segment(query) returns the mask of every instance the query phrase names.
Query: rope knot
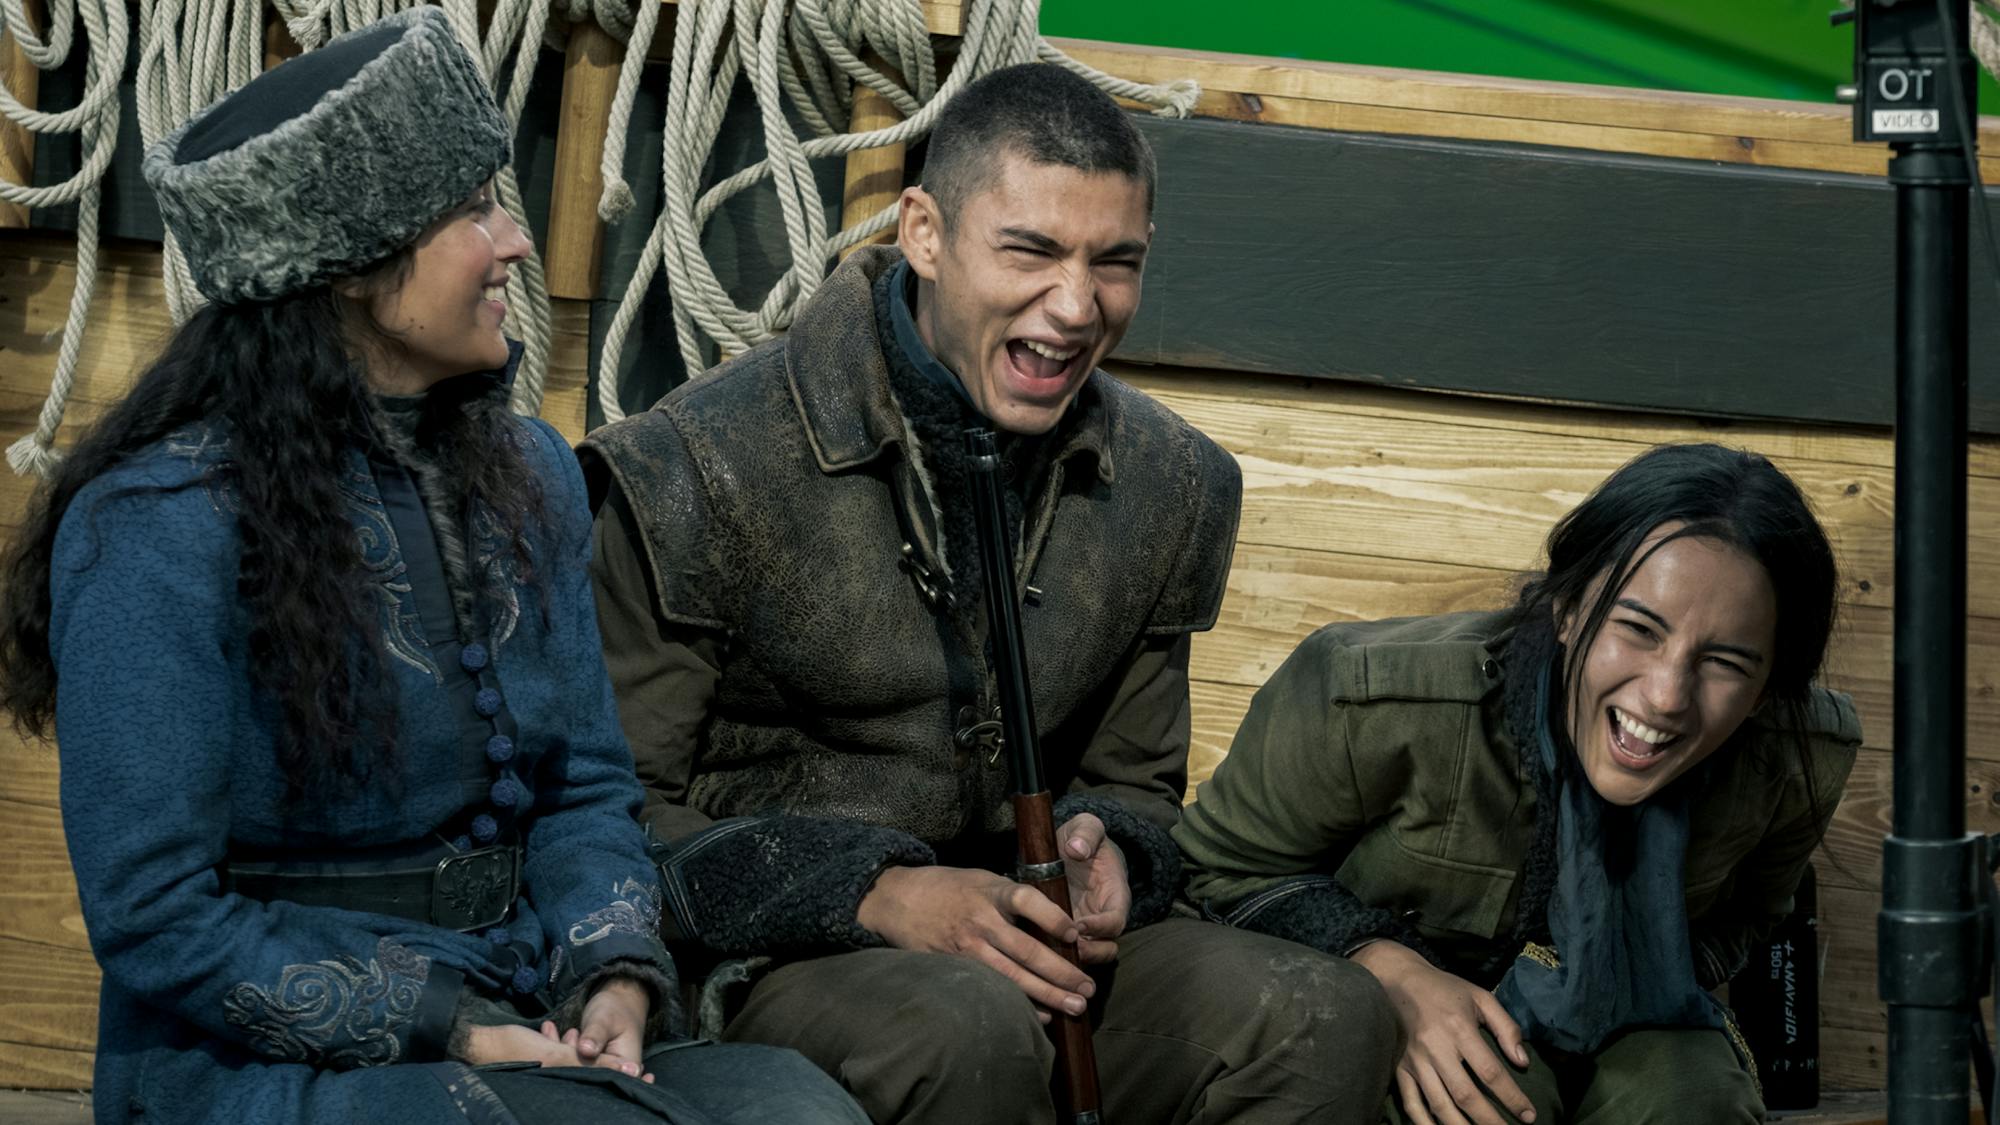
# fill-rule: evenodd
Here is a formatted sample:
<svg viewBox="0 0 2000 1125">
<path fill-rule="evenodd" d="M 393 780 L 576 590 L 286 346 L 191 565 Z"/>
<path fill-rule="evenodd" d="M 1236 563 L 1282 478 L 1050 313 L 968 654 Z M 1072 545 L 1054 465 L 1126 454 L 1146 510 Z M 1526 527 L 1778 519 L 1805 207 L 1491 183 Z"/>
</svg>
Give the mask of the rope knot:
<svg viewBox="0 0 2000 1125">
<path fill-rule="evenodd" d="M 7 450 L 7 462 L 16 475 L 33 475 L 43 479 L 50 477 L 61 460 L 62 454 L 44 441 L 36 434 L 31 433 L 11 444 Z"/>
<path fill-rule="evenodd" d="M 1182 78 L 1156 88 L 1164 102 L 1153 111 L 1154 115 L 1176 119 L 1184 119 L 1191 115 L 1202 92 L 1199 83 L 1192 79 Z"/>
</svg>

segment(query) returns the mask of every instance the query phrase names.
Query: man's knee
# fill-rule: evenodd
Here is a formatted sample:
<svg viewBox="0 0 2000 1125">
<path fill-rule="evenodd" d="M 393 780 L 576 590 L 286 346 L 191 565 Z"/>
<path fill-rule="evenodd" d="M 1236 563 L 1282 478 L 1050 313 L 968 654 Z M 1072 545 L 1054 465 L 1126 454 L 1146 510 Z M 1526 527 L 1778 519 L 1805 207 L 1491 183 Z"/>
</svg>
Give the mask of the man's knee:
<svg viewBox="0 0 2000 1125">
<path fill-rule="evenodd" d="M 924 1059 L 939 1072 L 951 1073 L 961 1062 L 1037 1069 L 1045 1076 L 1052 1050 L 1027 998 L 1012 981 L 984 965 L 958 957 L 935 954 L 908 954 L 914 961 L 890 1015 L 870 1035 L 895 1040 L 906 1052 Z"/>
<path fill-rule="evenodd" d="M 1211 1025 L 1199 1037 L 1222 1048 L 1226 1068 L 1249 1068 L 1270 1076 L 1294 1075 L 1320 1092 L 1335 1087 L 1356 1098 L 1380 1097 L 1387 1088 L 1400 1050 L 1400 1027 L 1379 983 L 1361 966 L 1291 942 L 1211 924 L 1183 921 L 1160 924 L 1185 928 L 1148 959 L 1167 957 L 1179 962 L 1175 988 L 1184 995 L 1177 1003 L 1185 1017 Z"/>
<path fill-rule="evenodd" d="M 867 1125 L 868 1118 L 859 1105 L 828 1075 L 794 1050 L 750 1044 L 697 1044 L 677 1044 L 650 1054 L 645 1061 L 663 1086 L 693 1101 L 721 1125 Z"/>
<path fill-rule="evenodd" d="M 1256 995 L 1266 1038 L 1275 1048 L 1311 1061 L 1323 1073 L 1343 1073 L 1358 1088 L 1373 1086 L 1386 1090 L 1401 1049 L 1400 1027 L 1383 989 L 1372 975 L 1352 962 L 1298 946 L 1274 950 L 1264 958 L 1264 976 Z"/>
<path fill-rule="evenodd" d="M 1053 1051 L 1025 996 L 1007 978 L 977 962 L 944 955 L 877 948 L 784 966 L 756 987 L 745 1010 L 728 1029 L 728 1039 L 794 1046 L 843 1085 L 877 1122 L 1015 1122 L 1047 1119 L 1046 1094 Z M 1019 1106 L 1039 1096 L 1045 1105 L 1040 1113 L 1023 1116 Z"/>
<path fill-rule="evenodd" d="M 1737 1071 L 1694 1075 L 1658 1075 L 1655 1084 L 1620 1091 L 1617 1095 L 1602 1100 L 1585 1120 L 1590 1125 L 1753 1125 L 1764 1120 L 1765 1109 L 1747 1073 Z"/>
<path fill-rule="evenodd" d="M 1763 1120 L 1764 1108 L 1753 1079 L 1721 1031 L 1697 1030 L 1654 1030 L 1631 1033 L 1605 1048 L 1598 1056 L 1596 1075 L 1579 1108 L 1578 1120 L 1595 1125 L 1748 1125 Z"/>
</svg>

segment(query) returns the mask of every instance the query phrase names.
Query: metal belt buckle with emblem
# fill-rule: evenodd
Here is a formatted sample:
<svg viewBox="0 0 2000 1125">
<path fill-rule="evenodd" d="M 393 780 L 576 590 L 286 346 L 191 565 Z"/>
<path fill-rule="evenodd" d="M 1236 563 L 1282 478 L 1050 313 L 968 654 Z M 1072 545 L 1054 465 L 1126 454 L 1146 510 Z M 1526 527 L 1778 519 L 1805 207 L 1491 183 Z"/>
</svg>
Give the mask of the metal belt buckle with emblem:
<svg viewBox="0 0 2000 1125">
<path fill-rule="evenodd" d="M 460 931 L 469 931 L 498 925 L 504 920 L 516 896 L 518 881 L 518 850 L 513 846 L 495 845 L 446 857 L 438 862 L 433 883 L 431 911 L 433 924 Z"/>
</svg>

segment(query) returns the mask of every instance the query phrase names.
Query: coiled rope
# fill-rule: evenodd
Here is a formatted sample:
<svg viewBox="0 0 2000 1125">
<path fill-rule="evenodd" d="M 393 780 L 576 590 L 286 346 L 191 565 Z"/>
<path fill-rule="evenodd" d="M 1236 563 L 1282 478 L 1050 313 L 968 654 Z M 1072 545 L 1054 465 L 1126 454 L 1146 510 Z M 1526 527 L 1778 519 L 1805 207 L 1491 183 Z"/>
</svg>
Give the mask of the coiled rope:
<svg viewBox="0 0 2000 1125">
<path fill-rule="evenodd" d="M 0 84 L 0 115 L 33 133 L 81 133 L 84 156 L 77 173 L 61 184 L 33 187 L 0 181 L 0 201 L 32 207 L 78 204 L 76 280 L 55 373 L 35 430 L 7 448 L 8 462 L 16 473 L 48 475 L 60 457 L 53 442 L 69 401 L 96 277 L 102 177 L 110 164 L 118 133 L 118 84 L 130 36 L 124 0 L 48 0 L 49 26 L 46 36 L 32 34 L 23 0 L 0 0 L 0 30 L 10 34 L 37 69 L 50 70 L 67 61 L 79 20 L 88 40 L 84 97 L 76 108 L 54 114 L 30 110 Z M 195 112 L 256 77 L 263 69 L 264 17 L 262 0 L 139 0 L 139 61 L 136 98 L 142 144 L 149 145 L 171 132 Z M 499 0 L 484 36 L 479 33 L 477 0 L 441 0 L 440 6 L 500 97 L 507 122 L 518 125 L 538 53 L 549 27 L 552 0 Z M 550 314 L 541 258 L 533 254 L 509 274 L 509 328 L 525 345 L 510 404 L 521 413 L 538 413 L 543 396 L 550 346 Z M 308 51 L 329 39 L 416 4 L 420 0 L 271 0 L 293 38 Z M 164 245 L 163 268 L 170 315 L 182 324 L 201 304 L 183 253 L 169 234 Z M 633 19 L 626 0 L 555 0 L 571 18 L 597 18 L 615 35 L 629 36 Z M 529 228 L 512 167 L 498 176 L 499 200 L 526 232 Z"/>
<path fill-rule="evenodd" d="M 1119 80 L 1069 59 L 1038 37 L 1036 0 L 969 0 L 958 62 L 941 85 L 920 0 L 680 0 L 669 83 L 662 208 L 606 338 L 599 395 L 608 419 L 622 418 L 612 374 L 645 290 L 665 263 L 680 349 L 691 373 L 702 371 L 702 339 L 739 352 L 781 331 L 816 289 L 832 256 L 889 228 L 896 215 L 892 205 L 847 231 L 830 232 L 809 161 L 916 139 L 927 133 L 945 100 L 973 79 L 998 68 L 1036 58 L 1075 70 L 1114 94 L 1184 117 L 1199 91 L 1190 81 L 1156 87 Z M 130 34 L 123 0 L 48 0 L 48 35 L 31 34 L 22 0 L 0 0 L 0 24 L 38 69 L 51 69 L 66 61 L 80 19 L 88 40 L 85 94 L 79 106 L 57 114 L 32 111 L 0 87 L 0 113 L 33 133 L 80 132 L 85 156 L 76 174 L 63 183 L 38 188 L 0 182 L 0 201 L 36 207 L 78 203 L 77 281 L 52 384 L 35 430 L 7 450 L 14 471 L 47 475 L 59 458 L 53 444 L 72 389 L 98 263 L 100 185 L 118 135 L 118 82 Z M 621 171 L 631 111 L 662 5 L 655 0 L 498 0 L 483 37 L 478 30 L 477 0 L 437 0 L 494 89 L 508 123 L 517 125 L 552 14 L 595 21 L 627 45 L 605 148 L 601 216 L 615 221 L 634 205 Z M 263 12 L 261 0 L 140 0 L 137 104 L 142 142 L 148 146 L 263 69 Z M 700 232 L 722 202 L 767 180 L 778 193 L 792 265 L 755 309 L 736 307 L 700 250 Z M 511 405 L 525 414 L 540 410 L 550 352 L 550 313 L 542 258 L 532 251 L 508 280 L 510 330 L 525 343 Z M 699 192 L 700 178 L 737 77 L 747 76 L 759 110 L 768 157 Z M 293 38 L 306 50 L 422 0 L 271 0 Z M 874 89 L 906 115 L 892 127 L 858 133 L 842 132 L 857 83 Z M 169 311 L 178 325 L 201 304 L 182 252 L 169 235 L 163 251 Z M 525 231 L 529 227 L 512 167 L 498 176 L 499 200 Z M 812 136 L 799 137 L 787 110 L 805 123 Z M 871 52 L 902 78 L 863 61 Z"/>
<path fill-rule="evenodd" d="M 831 233 L 809 161 L 913 140 L 927 134 L 946 101 L 966 84 L 998 68 L 1037 59 L 1073 70 L 1115 95 L 1155 106 L 1161 116 L 1187 116 L 1200 91 L 1191 80 L 1156 86 L 1119 80 L 1069 58 L 1038 35 L 1038 0 L 968 0 L 958 58 L 942 84 L 919 0 L 679 0 L 668 79 L 662 164 L 662 205 L 604 341 L 599 368 L 599 403 L 607 422 L 623 418 L 616 378 L 623 346 L 654 275 L 665 264 L 680 354 L 691 376 L 705 370 L 704 339 L 731 353 L 742 352 L 782 331 L 817 288 L 832 256 L 889 228 L 897 217 L 894 203 L 847 230 Z M 755 308 L 739 307 L 724 289 L 702 249 L 700 233 L 723 201 L 767 180 L 778 195 L 791 265 Z M 623 181 L 624 146 L 633 103 L 661 5 L 642 2 L 631 32 L 612 110 L 604 156 L 600 217 L 615 222 L 633 207 L 632 191 Z M 700 181 L 737 77 L 746 75 L 759 112 L 767 157 L 701 191 Z M 839 131 L 834 123 L 848 120 L 856 84 L 876 90 L 906 116 L 891 127 L 857 133 Z M 863 60 L 870 51 L 904 77 L 901 81 Z M 788 117 L 788 108 L 814 135 L 802 139 Z"/>
<path fill-rule="evenodd" d="M 77 107 L 53 114 L 29 109 L 0 84 L 0 115 L 31 133 L 80 133 L 83 154 L 78 171 L 63 183 L 39 187 L 0 180 L 0 201 L 30 208 L 77 204 L 77 256 L 75 279 L 51 388 L 33 431 L 8 447 L 6 460 L 17 474 L 49 474 L 58 457 L 52 443 L 74 380 L 98 266 L 101 183 L 116 144 L 120 108 L 117 87 L 127 49 L 129 30 L 124 0 L 49 0 L 47 36 L 34 35 L 22 0 L 0 0 L 0 30 L 11 36 L 29 62 L 40 71 L 64 65 L 74 43 L 74 30 L 80 18 L 87 42 L 84 93 Z"/>
</svg>

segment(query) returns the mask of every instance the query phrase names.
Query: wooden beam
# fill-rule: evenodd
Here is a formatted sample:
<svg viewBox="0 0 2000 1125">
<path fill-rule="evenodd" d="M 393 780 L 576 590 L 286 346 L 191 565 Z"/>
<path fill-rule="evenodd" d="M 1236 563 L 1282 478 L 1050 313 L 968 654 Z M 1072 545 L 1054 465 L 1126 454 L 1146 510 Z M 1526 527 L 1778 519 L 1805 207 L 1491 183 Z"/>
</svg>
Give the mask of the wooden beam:
<svg viewBox="0 0 2000 1125">
<path fill-rule="evenodd" d="M 23 51 L 12 32 L 0 33 L 0 83 L 26 108 L 33 109 L 38 105 L 40 72 Z M 0 119 L 0 180 L 21 185 L 34 184 L 35 138 L 33 134 L 7 120 Z M 30 207 L 0 202 L 0 228 L 22 229 L 29 225 Z M 37 35 L 45 25 L 39 0 L 29 0 L 24 6 L 30 30 Z"/>
<path fill-rule="evenodd" d="M 1059 39 L 1054 44 L 1078 60 L 1124 78 L 1155 84 L 1191 77 L 1203 86 L 1196 115 L 1341 131 L 1513 142 L 1823 171 L 1883 175 L 1888 155 L 1886 146 L 1857 144 L 1851 140 L 1852 110 L 1841 105 L 1540 81 Z M 2000 118 L 1986 116 L 1980 123 L 1982 149 L 2000 149 Z M 2000 156 L 1982 158 L 1982 173 L 2000 175 Z"/>
<path fill-rule="evenodd" d="M 551 297 L 586 300 L 599 296 L 604 230 L 597 209 L 603 186 L 601 170 L 606 130 L 626 48 L 591 20 L 577 20 L 570 25 L 561 95 L 545 252 L 547 287 Z"/>
<path fill-rule="evenodd" d="M 0 1086 L 40 1090 L 87 1090 L 92 1084 L 94 1052 L 87 1049 L 52 1048 L 30 1043 L 0 1040 Z M 90 1120 L 87 1110 L 77 1124 Z"/>
<path fill-rule="evenodd" d="M 1837 812 L 1815 861 L 1822 886 L 1874 891 L 1881 887 L 1882 844 L 1891 826 L 1892 790 L 1892 751 L 1866 746 L 1858 756 Z M 1964 798 L 1967 832 L 2000 833 L 2000 762 L 1971 758 L 1966 761 Z M 1875 740 L 1887 742 L 1886 729 Z M 1864 722 L 1873 726 L 1872 716 L 1864 716 Z"/>
<path fill-rule="evenodd" d="M 89 947 L 59 814 L 55 809 L 0 800 L 0 822 L 6 846 L 0 848 L 0 936 L 89 953 Z"/>
<path fill-rule="evenodd" d="M 551 345 L 540 417 L 554 426 L 571 445 L 581 441 L 586 431 L 588 400 L 592 388 L 589 375 L 590 305 L 587 301 L 551 297 Z"/>
<path fill-rule="evenodd" d="M 53 742 L 28 741 L 14 730 L 8 716 L 0 711 L 0 801 L 56 809 L 59 801 L 59 781 L 57 752 Z"/>
<path fill-rule="evenodd" d="M 1549 402 L 1459 394 L 1413 394 L 1405 389 L 1302 378 L 1271 378 L 1215 369 L 1157 367 L 1116 362 L 1106 364 L 1107 372 L 1152 394 L 1200 402 L 1254 402 L 1264 404 L 1302 424 L 1315 415 L 1335 415 L 1328 425 L 1352 425 L 1355 417 L 1459 424 L 1475 428 L 1628 442 L 1636 449 L 1666 441 L 1713 441 L 1755 449 L 1775 459 L 1805 460 L 1879 468 L 1894 467 L 1893 448 L 1886 430 L 1801 425 L 1770 421 L 1705 418 L 1672 414 L 1588 411 Z M 2000 478 L 2000 441 L 1982 440 L 1969 445 L 1969 474 L 1976 477 Z"/>
<path fill-rule="evenodd" d="M 1133 383 L 1192 422 L 1236 456 L 1245 476 L 1240 541 L 1294 550 L 1334 551 L 1419 562 L 1460 563 L 1471 557 L 1483 565 L 1512 571 L 1533 567 L 1549 527 L 1611 472 L 1655 442 L 1685 436 L 1665 427 L 1650 432 L 1636 425 L 1616 437 L 1594 437 L 1582 431 L 1590 413 L 1571 411 L 1577 427 L 1565 435 L 1496 427 L 1492 421 L 1453 425 L 1438 416 L 1356 417 L 1333 411 L 1301 411 L 1288 398 L 1264 398 L 1267 382 L 1238 379 L 1236 392 L 1189 392 L 1172 372 L 1131 369 Z M 1842 603 L 1885 610 L 1892 604 L 1894 573 L 1890 544 L 1894 476 L 1888 468 L 1790 456 L 1775 449 L 1775 462 L 1797 480 L 1825 519 L 1843 567 Z M 1977 475 L 1968 482 L 1973 519 L 1969 547 L 1973 614 L 2000 620 L 2000 479 Z M 1494 402 L 1470 407 L 1504 420 L 1508 409 Z M 1976 442 L 1983 462 L 2000 443 Z"/>
<path fill-rule="evenodd" d="M 843 230 L 857 226 L 894 202 L 902 192 L 905 170 L 906 144 L 897 143 L 850 153 L 846 159 L 842 223 Z M 847 132 L 859 133 L 892 127 L 903 119 L 900 111 L 886 98 L 869 86 L 856 84 Z M 865 245 L 894 243 L 896 235 L 893 226 L 843 252 L 842 259 Z M 878 57 L 871 55 L 866 61 L 898 82 L 902 78 Z"/>
<path fill-rule="evenodd" d="M 283 17 L 273 9 L 267 12 L 263 61 L 263 70 L 270 70 L 281 63 L 302 53 L 304 49 L 292 35 Z"/>
<path fill-rule="evenodd" d="M 89 952 L 0 937 L 0 1085 L 23 1084 L 11 1082 L 4 1070 L 5 1045 L 19 1043 L 76 1051 L 91 1051 L 95 1046 L 98 988 L 102 973 Z"/>
</svg>

